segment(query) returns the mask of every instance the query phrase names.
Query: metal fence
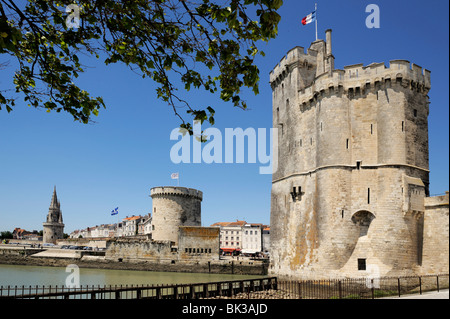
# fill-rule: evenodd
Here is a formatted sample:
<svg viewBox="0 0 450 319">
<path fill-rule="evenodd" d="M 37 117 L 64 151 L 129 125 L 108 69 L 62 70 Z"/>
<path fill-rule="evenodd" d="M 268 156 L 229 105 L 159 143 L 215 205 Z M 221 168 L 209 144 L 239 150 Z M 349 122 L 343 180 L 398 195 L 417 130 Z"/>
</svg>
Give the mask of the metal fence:
<svg viewBox="0 0 450 319">
<path fill-rule="evenodd" d="M 394 296 L 400 296 L 408 294 L 422 293 L 428 291 L 436 291 L 449 288 L 449 274 L 436 275 L 400 277 L 362 278 L 322 280 L 292 281 L 278 281 L 278 289 L 274 298 L 287 299 L 371 299 Z"/>
<path fill-rule="evenodd" d="M 229 281 L 189 284 L 159 285 L 148 285 L 150 286 L 138 285 L 90 286 L 82 286 L 78 288 L 68 288 L 64 286 L 19 286 L 14 286 L 0 287 L 0 299 L 103 299 L 190 299 L 213 298 L 230 298 L 244 292 L 249 293 L 253 293 L 266 290 L 277 290 L 277 279 L 274 277 L 234 281 Z"/>
<path fill-rule="evenodd" d="M 371 299 L 417 293 L 421 294 L 426 291 L 436 291 L 449 288 L 449 274 L 444 274 L 436 275 L 404 277 L 391 277 L 371 278 L 316 280 L 294 281 L 281 281 L 274 277 L 244 280 L 189 284 L 138 286 L 134 285 L 94 286 L 84 286 L 77 288 L 69 288 L 62 286 L 14 286 L 0 287 L 0 299 L 120 299 L 252 299 Z"/>
</svg>

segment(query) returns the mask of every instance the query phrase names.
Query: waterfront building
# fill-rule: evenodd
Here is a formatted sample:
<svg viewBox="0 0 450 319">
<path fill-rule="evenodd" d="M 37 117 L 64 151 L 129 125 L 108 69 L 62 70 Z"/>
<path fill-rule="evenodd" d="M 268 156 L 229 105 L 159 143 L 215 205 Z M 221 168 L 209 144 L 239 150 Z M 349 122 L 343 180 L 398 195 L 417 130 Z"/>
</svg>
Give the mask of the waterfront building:
<svg viewBox="0 0 450 319">
<path fill-rule="evenodd" d="M 269 242 L 270 228 L 266 225 L 254 223 L 248 223 L 244 221 L 237 220 L 236 222 L 218 222 L 210 226 L 213 227 L 220 227 L 220 248 L 223 252 L 230 253 L 237 251 L 246 254 L 253 254 L 269 250 L 268 247 L 264 249 L 263 238 L 263 234 L 265 233 L 266 242 Z"/>
</svg>

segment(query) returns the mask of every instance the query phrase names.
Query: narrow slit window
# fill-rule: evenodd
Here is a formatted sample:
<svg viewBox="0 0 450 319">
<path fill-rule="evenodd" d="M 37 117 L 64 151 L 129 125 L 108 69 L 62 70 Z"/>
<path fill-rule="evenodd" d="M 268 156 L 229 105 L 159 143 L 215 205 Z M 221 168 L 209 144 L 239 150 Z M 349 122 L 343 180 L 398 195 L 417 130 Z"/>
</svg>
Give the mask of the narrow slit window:
<svg viewBox="0 0 450 319">
<path fill-rule="evenodd" d="M 371 136 L 373 133 L 373 124 L 371 124 L 370 129 Z"/>
<path fill-rule="evenodd" d="M 402 132 L 404 132 L 404 124 L 405 124 L 403 120 L 402 122 Z"/>
<path fill-rule="evenodd" d="M 347 139 L 346 142 L 346 148 L 349 149 L 349 139 Z"/>
<path fill-rule="evenodd" d="M 358 170 L 362 169 L 361 168 L 362 161 L 361 163 L 361 161 L 357 161 L 356 164 L 357 171 Z"/>
<path fill-rule="evenodd" d="M 370 188 L 368 188 L 368 194 L 367 201 L 369 205 L 370 203 Z"/>
<path fill-rule="evenodd" d="M 414 117 L 417 117 L 418 113 L 417 109 L 414 109 Z"/>
</svg>

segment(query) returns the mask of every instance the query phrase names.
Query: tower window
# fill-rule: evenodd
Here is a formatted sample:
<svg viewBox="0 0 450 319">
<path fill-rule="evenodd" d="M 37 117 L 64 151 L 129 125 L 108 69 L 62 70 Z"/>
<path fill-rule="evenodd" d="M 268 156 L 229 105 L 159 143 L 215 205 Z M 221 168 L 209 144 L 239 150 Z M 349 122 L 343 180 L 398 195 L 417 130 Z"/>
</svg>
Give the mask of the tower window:
<svg viewBox="0 0 450 319">
<path fill-rule="evenodd" d="M 402 122 L 402 132 L 404 132 L 404 126 L 405 122 L 403 120 Z"/>
<path fill-rule="evenodd" d="M 361 271 L 365 271 L 366 269 L 366 259 L 358 259 L 358 270 Z"/>
<path fill-rule="evenodd" d="M 361 168 L 362 161 L 357 161 L 356 163 L 356 167 L 359 171 Z"/>
<path fill-rule="evenodd" d="M 418 111 L 417 113 L 417 109 L 414 109 L 413 113 L 414 111 L 414 117 L 417 117 Z"/>
<path fill-rule="evenodd" d="M 370 188 L 368 188 L 368 204 L 370 204 Z"/>
<path fill-rule="evenodd" d="M 349 139 L 347 139 L 346 142 L 346 148 L 349 149 Z"/>
<path fill-rule="evenodd" d="M 373 134 L 373 124 L 371 124 L 370 129 L 371 134 Z"/>
<path fill-rule="evenodd" d="M 300 144 L 299 144 L 301 148 L 302 146 L 302 139 L 300 139 Z"/>
</svg>

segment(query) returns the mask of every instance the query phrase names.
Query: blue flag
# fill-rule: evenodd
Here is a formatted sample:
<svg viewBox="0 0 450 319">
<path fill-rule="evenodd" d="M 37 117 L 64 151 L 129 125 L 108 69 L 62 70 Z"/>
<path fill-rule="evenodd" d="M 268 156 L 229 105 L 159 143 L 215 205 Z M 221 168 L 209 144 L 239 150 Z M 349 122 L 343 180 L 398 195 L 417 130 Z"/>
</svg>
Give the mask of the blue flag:
<svg viewBox="0 0 450 319">
<path fill-rule="evenodd" d="M 115 209 L 111 211 L 111 217 L 113 215 L 117 215 L 118 213 L 118 207 L 115 208 Z"/>
</svg>

